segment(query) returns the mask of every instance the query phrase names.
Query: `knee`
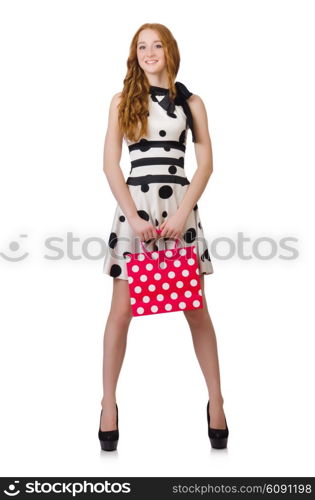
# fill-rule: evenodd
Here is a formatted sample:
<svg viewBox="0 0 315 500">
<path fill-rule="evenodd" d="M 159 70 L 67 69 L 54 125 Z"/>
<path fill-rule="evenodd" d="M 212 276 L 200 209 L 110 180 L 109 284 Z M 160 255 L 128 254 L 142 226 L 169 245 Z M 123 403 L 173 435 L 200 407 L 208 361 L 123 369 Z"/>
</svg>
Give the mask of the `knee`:
<svg viewBox="0 0 315 500">
<path fill-rule="evenodd" d="M 118 308 L 116 305 L 111 307 L 110 314 L 112 318 L 114 321 L 122 326 L 128 326 L 133 316 L 132 315 L 132 311 L 131 306 L 129 300 L 128 301 L 121 303 Z"/>
<path fill-rule="evenodd" d="M 195 309 L 184 311 L 183 310 L 186 319 L 190 325 L 198 325 L 202 323 L 207 316 L 208 312 L 206 308 L 201 308 L 199 309 Z"/>
</svg>

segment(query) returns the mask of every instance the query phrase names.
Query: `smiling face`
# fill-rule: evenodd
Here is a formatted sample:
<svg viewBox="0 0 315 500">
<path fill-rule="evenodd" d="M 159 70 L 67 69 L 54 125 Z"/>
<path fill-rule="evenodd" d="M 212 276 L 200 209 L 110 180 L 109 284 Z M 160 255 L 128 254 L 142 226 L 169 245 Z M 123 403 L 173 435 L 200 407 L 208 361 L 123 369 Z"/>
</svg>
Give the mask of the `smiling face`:
<svg viewBox="0 0 315 500">
<path fill-rule="evenodd" d="M 144 71 L 148 75 L 153 75 L 166 76 L 166 63 L 163 45 L 158 32 L 154 30 L 150 29 L 143 29 L 139 34 L 137 46 L 137 54 L 138 62 L 140 66 Z"/>
</svg>

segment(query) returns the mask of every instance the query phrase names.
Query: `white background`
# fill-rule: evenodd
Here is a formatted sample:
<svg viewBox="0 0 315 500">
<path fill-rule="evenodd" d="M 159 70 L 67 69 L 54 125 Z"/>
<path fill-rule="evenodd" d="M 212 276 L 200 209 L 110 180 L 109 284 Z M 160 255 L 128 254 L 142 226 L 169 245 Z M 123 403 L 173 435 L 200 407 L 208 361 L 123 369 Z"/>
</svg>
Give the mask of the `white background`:
<svg viewBox="0 0 315 500">
<path fill-rule="evenodd" d="M 314 475 L 314 205 L 314 68 L 314 22 L 312 1 L 215 1 L 173 2 L 39 1 L 1 2 L 0 20 L 1 68 L 1 172 L 0 195 L 1 223 L 0 255 L 1 291 L 1 475 L 32 476 L 301 476 Z M 207 390 L 194 350 L 188 325 L 181 312 L 134 318 L 129 329 L 127 350 L 117 389 L 120 436 L 117 452 L 101 452 L 97 436 L 102 392 L 102 341 L 111 298 L 112 278 L 101 272 L 116 203 L 103 172 L 102 158 L 110 98 L 122 88 L 130 42 L 137 28 L 144 22 L 164 23 L 177 39 L 182 61 L 177 79 L 202 98 L 206 106 L 213 148 L 214 172 L 198 205 L 215 272 L 205 277 L 207 299 L 218 342 L 224 408 L 230 431 L 228 450 L 210 450 L 206 418 Z M 252 248 L 259 238 L 272 238 L 276 250 L 273 258 L 259 258 Z M 189 179 L 197 166 L 189 132 L 185 166 Z M 59 237 L 58 247 L 65 253 L 62 259 L 46 247 L 46 239 Z M 281 247 L 281 238 L 296 238 L 289 245 L 297 250 L 297 259 L 282 259 L 293 254 Z M 228 252 L 227 243 L 215 244 L 218 238 L 229 238 L 235 246 L 232 258 L 219 258 Z M 130 168 L 128 151 L 124 149 L 121 166 L 126 177 Z M 241 258 L 238 233 L 247 238 L 243 251 L 250 259 Z M 268 257 L 270 243 L 261 243 L 257 250 Z M 19 258 L 28 251 L 28 257 L 11 263 L 6 257 Z M 72 255 L 67 233 L 75 238 Z"/>
</svg>

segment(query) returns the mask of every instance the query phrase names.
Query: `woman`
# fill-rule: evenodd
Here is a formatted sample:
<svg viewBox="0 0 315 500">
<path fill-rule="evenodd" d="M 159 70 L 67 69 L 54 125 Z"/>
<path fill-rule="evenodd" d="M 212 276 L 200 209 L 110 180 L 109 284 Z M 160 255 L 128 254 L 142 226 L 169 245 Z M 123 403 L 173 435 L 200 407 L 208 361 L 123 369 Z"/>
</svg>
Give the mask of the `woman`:
<svg viewBox="0 0 315 500">
<path fill-rule="evenodd" d="M 99 432 L 99 437 L 102 449 L 109 450 L 116 449 L 119 437 L 118 424 L 118 409 L 115 395 L 117 383 L 125 352 L 128 328 L 132 317 L 126 261 L 126 256 L 130 253 L 141 252 L 140 242 L 145 241 L 147 250 L 173 248 L 176 239 L 183 237 L 185 244 L 196 245 L 197 250 L 204 307 L 198 309 L 183 311 L 191 331 L 195 351 L 208 388 L 209 399 L 207 405 L 208 433 L 212 447 L 224 449 L 227 445 L 228 429 L 223 408 L 223 398 L 221 392 L 216 337 L 208 310 L 204 290 L 204 275 L 214 273 L 201 222 L 197 202 L 204 190 L 212 172 L 212 152 L 205 107 L 201 98 L 188 90 L 183 83 L 174 81 L 179 68 L 180 57 L 176 41 L 169 30 L 163 25 L 146 23 L 138 29 L 132 40 L 123 91 L 114 95 L 110 105 L 108 125 L 104 148 L 104 171 L 117 204 L 108 245 L 108 252 L 105 258 L 103 272 L 113 277 L 113 292 L 111 306 L 104 333 L 103 393 Z M 184 169 L 187 128 L 191 129 L 198 166 L 191 182 L 187 179 Z M 126 182 L 119 165 L 123 138 L 129 148 L 131 163 L 130 174 Z"/>
</svg>

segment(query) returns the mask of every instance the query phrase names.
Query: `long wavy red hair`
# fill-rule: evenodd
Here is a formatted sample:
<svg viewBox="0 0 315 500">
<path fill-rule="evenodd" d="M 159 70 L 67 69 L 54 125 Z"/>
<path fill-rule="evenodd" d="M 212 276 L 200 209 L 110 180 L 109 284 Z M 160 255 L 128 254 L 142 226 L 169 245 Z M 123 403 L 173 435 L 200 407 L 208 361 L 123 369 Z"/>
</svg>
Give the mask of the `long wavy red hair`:
<svg viewBox="0 0 315 500">
<path fill-rule="evenodd" d="M 178 72 L 180 63 L 180 55 L 176 40 L 168 28 L 162 24 L 156 23 L 145 23 L 137 30 L 132 39 L 130 47 L 130 52 L 127 61 L 127 73 L 124 79 L 124 85 L 118 110 L 118 119 L 120 128 L 123 134 L 131 141 L 139 141 L 140 138 L 147 135 L 147 120 L 149 103 L 148 98 L 150 88 L 150 84 L 143 70 L 139 65 L 137 57 L 137 43 L 140 32 L 144 29 L 152 29 L 158 32 L 163 46 L 165 57 L 168 80 L 169 96 L 173 100 L 176 96 L 175 78 Z"/>
</svg>

